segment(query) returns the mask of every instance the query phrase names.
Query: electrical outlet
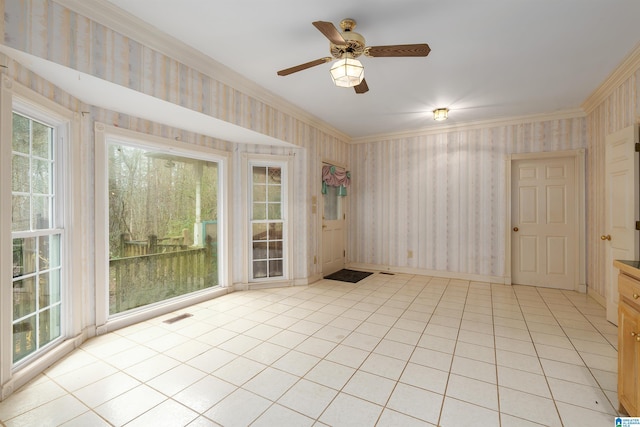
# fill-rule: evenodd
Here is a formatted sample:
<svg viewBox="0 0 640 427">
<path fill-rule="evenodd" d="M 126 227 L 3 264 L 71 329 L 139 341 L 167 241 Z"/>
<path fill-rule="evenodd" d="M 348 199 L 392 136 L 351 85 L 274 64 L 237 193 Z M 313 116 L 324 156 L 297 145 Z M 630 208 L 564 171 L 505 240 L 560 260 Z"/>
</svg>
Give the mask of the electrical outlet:
<svg viewBox="0 0 640 427">
<path fill-rule="evenodd" d="M 407 258 L 413 258 L 413 252 L 412 250 L 408 250 L 407 253 Z"/>
<path fill-rule="evenodd" d="M 317 264 L 317 256 L 314 256 L 314 264 Z"/>
</svg>

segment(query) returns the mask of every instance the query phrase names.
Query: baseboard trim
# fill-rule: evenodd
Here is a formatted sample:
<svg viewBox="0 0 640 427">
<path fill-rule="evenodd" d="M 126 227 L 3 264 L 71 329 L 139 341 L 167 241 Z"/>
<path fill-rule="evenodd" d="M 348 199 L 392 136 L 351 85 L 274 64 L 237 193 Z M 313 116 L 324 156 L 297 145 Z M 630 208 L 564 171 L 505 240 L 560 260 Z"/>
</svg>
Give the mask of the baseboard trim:
<svg viewBox="0 0 640 427">
<path fill-rule="evenodd" d="M 593 299 L 604 308 L 608 307 L 607 306 L 606 300 L 605 298 L 594 291 L 593 291 L 589 289 L 587 291 L 587 295 L 591 297 Z"/>
<path fill-rule="evenodd" d="M 248 282 L 250 283 L 240 282 L 234 283 L 233 287 L 235 291 L 243 291 L 261 289 L 266 289 L 283 287 L 302 286 L 307 286 L 322 279 L 322 274 L 315 274 L 305 278 L 299 278 L 285 281 L 263 282 Z"/>
<path fill-rule="evenodd" d="M 436 270 L 423 269 L 406 267 L 388 266 L 374 264 L 358 263 L 349 263 L 346 267 L 374 271 L 422 275 L 435 277 L 466 280 L 473 281 L 494 283 L 501 284 L 510 284 L 511 281 L 509 277 L 495 276 L 491 276 L 474 274 Z"/>
<path fill-rule="evenodd" d="M 12 378 L 0 387 L 0 401 L 4 400 L 20 388 L 25 385 L 44 372 L 50 367 L 62 359 L 78 347 L 90 337 L 90 333 L 94 330 L 92 328 L 88 328 L 81 333 L 73 337 L 68 338 L 37 359 L 13 373 Z"/>
<path fill-rule="evenodd" d="M 267 289 L 276 288 L 291 287 L 295 285 L 295 281 L 278 281 L 276 282 L 262 282 L 240 283 L 234 283 L 233 287 L 235 291 L 243 291 L 252 290 Z"/>
<path fill-rule="evenodd" d="M 294 283 L 294 286 L 302 286 L 311 284 L 316 282 L 320 280 L 322 280 L 323 277 L 321 273 L 320 273 L 308 277 L 303 279 L 296 279 Z"/>
</svg>

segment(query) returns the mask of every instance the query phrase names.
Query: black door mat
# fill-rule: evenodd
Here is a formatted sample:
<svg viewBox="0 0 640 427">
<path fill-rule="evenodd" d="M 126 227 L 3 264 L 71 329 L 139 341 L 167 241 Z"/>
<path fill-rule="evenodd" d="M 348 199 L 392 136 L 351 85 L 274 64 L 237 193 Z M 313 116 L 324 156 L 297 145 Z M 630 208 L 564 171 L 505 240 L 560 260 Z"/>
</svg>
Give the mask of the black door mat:
<svg viewBox="0 0 640 427">
<path fill-rule="evenodd" d="M 336 280 L 345 282 L 356 283 L 374 273 L 370 272 L 358 271 L 346 269 L 343 269 L 324 277 L 324 279 Z"/>
</svg>

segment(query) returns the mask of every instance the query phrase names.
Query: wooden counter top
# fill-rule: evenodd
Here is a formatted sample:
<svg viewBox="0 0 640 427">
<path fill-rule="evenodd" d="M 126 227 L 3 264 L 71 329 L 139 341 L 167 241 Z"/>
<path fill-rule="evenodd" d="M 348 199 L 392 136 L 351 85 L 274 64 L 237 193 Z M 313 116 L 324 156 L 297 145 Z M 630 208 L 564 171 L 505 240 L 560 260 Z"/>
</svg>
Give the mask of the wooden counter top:
<svg viewBox="0 0 640 427">
<path fill-rule="evenodd" d="M 617 268 L 622 272 L 628 275 L 633 277 L 640 278 L 640 261 L 618 260 L 614 260 L 613 265 Z"/>
</svg>

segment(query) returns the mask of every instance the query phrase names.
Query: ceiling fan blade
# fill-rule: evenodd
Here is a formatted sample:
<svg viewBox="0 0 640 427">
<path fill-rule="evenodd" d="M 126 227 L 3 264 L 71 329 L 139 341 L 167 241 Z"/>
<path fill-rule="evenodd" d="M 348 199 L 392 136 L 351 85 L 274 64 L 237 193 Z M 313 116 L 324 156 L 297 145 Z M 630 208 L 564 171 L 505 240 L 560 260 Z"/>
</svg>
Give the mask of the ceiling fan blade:
<svg viewBox="0 0 640 427">
<path fill-rule="evenodd" d="M 344 39 L 341 34 L 333 24 L 334 23 L 323 21 L 316 21 L 312 23 L 332 44 L 338 45 L 345 45 L 346 43 Z"/>
<path fill-rule="evenodd" d="M 354 86 L 355 91 L 357 94 L 361 94 L 365 93 L 370 90 L 364 78 L 359 85 Z"/>
<path fill-rule="evenodd" d="M 365 48 L 365 55 L 372 57 L 425 57 L 429 54 L 431 50 L 427 43 L 421 44 L 392 45 L 382 46 L 373 46 Z"/>
<path fill-rule="evenodd" d="M 280 76 L 285 76 L 297 72 L 319 65 L 323 64 L 332 60 L 332 57 L 325 57 L 319 59 L 302 64 L 289 68 L 278 71 L 277 74 Z"/>
</svg>

